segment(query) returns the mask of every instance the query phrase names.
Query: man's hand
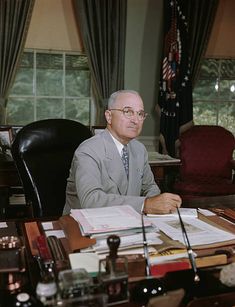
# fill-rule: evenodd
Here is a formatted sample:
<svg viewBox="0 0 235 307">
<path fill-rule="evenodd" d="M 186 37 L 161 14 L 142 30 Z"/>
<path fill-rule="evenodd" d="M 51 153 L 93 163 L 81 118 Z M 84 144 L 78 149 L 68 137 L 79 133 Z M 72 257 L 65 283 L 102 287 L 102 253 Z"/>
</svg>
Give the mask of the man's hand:
<svg viewBox="0 0 235 307">
<path fill-rule="evenodd" d="M 162 194 L 155 196 L 147 198 L 145 200 L 143 212 L 146 214 L 168 214 L 176 211 L 176 208 L 181 206 L 182 201 L 179 195 L 174 194 L 170 193 L 162 193 Z"/>
</svg>

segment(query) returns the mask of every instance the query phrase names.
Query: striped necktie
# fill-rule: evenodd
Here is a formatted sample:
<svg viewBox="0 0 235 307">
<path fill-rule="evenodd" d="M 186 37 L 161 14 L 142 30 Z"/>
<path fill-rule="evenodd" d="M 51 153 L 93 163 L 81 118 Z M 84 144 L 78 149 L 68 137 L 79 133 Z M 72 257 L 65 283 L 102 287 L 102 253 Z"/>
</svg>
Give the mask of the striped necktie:
<svg viewBox="0 0 235 307">
<path fill-rule="evenodd" d="M 127 177 L 128 179 L 129 171 L 129 157 L 127 147 L 127 145 L 124 145 L 122 151 L 122 157 L 121 157 L 125 170 Z"/>
</svg>

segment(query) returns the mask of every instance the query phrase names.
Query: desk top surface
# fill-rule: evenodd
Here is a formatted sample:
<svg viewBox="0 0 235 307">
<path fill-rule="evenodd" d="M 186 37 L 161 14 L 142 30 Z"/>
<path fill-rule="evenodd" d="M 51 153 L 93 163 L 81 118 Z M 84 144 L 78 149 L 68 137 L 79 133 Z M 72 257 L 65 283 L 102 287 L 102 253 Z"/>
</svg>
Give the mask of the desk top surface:
<svg viewBox="0 0 235 307">
<path fill-rule="evenodd" d="M 20 220 L 16 222 L 11 221 L 12 235 L 16 235 L 20 228 L 20 235 L 25 243 L 27 248 L 27 255 L 29 266 L 29 271 L 32 271 L 31 278 L 35 279 L 36 273 L 34 273 L 38 271 L 33 268 L 34 261 L 32 255 L 30 251 L 29 242 L 28 238 L 24 230 L 25 228 L 25 223 L 34 222 L 38 227 L 38 231 L 42 233 L 41 222 L 47 220 L 47 221 L 52 219 L 36 219 Z M 187 204 L 187 206 L 206 208 L 217 207 L 226 207 L 235 208 L 235 195 L 229 195 L 231 196 L 211 197 L 207 198 L 190 200 Z M 167 275 L 167 282 L 171 285 L 172 289 L 174 288 L 172 282 L 173 280 L 175 286 L 175 280 L 177 280 L 177 285 L 181 285 L 187 288 L 187 279 L 192 278 L 192 273 L 191 269 L 186 271 L 177 272 L 173 272 Z M 135 272 L 142 272 L 142 279 L 144 275 L 144 269 L 145 261 L 136 258 L 132 258 L 132 262 L 130 262 L 130 268 Z M 56 227 L 60 227 L 61 223 L 57 219 L 52 222 Z M 202 269 L 202 275 L 204 276 L 207 272 L 212 272 L 212 269 L 208 270 L 206 269 Z M 64 239 L 62 245 L 69 247 L 67 239 Z M 218 275 L 218 268 L 214 266 L 213 274 Z M 214 280 L 214 277 L 210 276 L 205 279 L 212 278 L 215 283 L 219 282 Z M 122 306 L 138 306 L 128 304 Z M 209 293 L 209 289 L 211 286 L 210 284 L 207 288 Z M 221 291 L 216 288 L 214 291 Z M 35 280 L 31 283 L 35 285 Z M 137 264 L 138 270 L 135 269 Z M 219 287 L 222 285 L 215 285 Z M 16 227 L 13 227 L 15 223 Z M 205 285 L 201 286 L 205 288 Z M 215 292 L 213 292 L 214 296 Z"/>
<path fill-rule="evenodd" d="M 190 200 L 184 201 L 183 206 L 183 207 L 202 208 L 208 208 L 206 209 L 215 208 L 235 208 L 235 195 L 227 195 L 223 196 L 217 196 L 205 197 L 195 198 Z"/>
</svg>

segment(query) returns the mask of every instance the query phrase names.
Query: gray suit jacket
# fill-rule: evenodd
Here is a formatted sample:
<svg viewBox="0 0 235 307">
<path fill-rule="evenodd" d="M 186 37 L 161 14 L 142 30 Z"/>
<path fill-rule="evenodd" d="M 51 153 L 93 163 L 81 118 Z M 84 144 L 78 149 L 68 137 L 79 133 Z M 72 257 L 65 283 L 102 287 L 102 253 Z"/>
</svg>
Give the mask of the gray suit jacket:
<svg viewBox="0 0 235 307">
<path fill-rule="evenodd" d="M 127 178 L 121 158 L 116 146 L 109 132 L 106 128 L 104 131 L 83 142 L 76 150 L 73 159 L 68 180 L 67 179 L 66 202 L 64 210 L 64 214 L 68 214 L 71 208 L 87 208 L 111 206 L 122 205 L 130 205 L 140 212 L 144 201 L 145 197 L 159 194 L 160 190 L 156 184 L 148 162 L 148 155 L 146 149 L 143 144 L 136 140 L 132 140 L 128 143 L 129 159 L 129 181 Z"/>
</svg>

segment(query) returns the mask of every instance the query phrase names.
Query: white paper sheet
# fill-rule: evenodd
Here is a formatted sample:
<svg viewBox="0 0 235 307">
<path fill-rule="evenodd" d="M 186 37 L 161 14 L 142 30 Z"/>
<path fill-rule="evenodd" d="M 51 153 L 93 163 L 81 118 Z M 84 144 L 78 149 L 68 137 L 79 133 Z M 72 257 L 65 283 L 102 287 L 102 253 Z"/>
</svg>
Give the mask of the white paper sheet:
<svg viewBox="0 0 235 307">
<path fill-rule="evenodd" d="M 46 230 L 52 230 L 53 228 L 53 223 L 51 222 L 43 222 L 42 225 L 43 229 Z"/>
<path fill-rule="evenodd" d="M 198 216 L 198 214 L 197 209 L 191 208 L 179 208 L 180 213 L 181 217 L 197 218 Z M 178 220 L 178 215 L 177 211 L 169 214 L 148 214 L 147 217 L 156 218 L 167 219 L 171 218 L 173 219 L 177 218 Z"/>
<path fill-rule="evenodd" d="M 7 228 L 8 227 L 6 222 L 0 222 L 0 228 Z"/>
<path fill-rule="evenodd" d="M 215 227 L 198 219 L 184 218 L 183 220 L 184 224 L 188 237 L 191 246 L 210 244 L 214 243 L 223 242 L 235 239 L 235 235 L 233 234 Z M 155 222 L 158 228 L 167 235 L 174 240 L 177 240 L 184 244 L 185 244 L 180 224 L 178 220 L 168 220 L 155 219 Z"/>
<path fill-rule="evenodd" d="M 69 258 L 72 270 L 73 269 L 78 269 L 82 268 L 86 270 L 88 273 L 97 274 L 99 270 L 99 258 L 97 254 L 95 253 L 71 253 L 73 254 L 69 254 Z M 102 265 L 101 267 L 102 271 L 105 271 L 105 269 Z"/>
<path fill-rule="evenodd" d="M 214 216 L 217 215 L 213 212 L 209 210 L 205 209 L 198 208 L 198 213 L 199 211 L 202 215 L 207 216 Z"/>
<path fill-rule="evenodd" d="M 66 237 L 64 231 L 62 230 L 47 230 L 49 231 L 45 231 L 45 233 L 47 237 L 50 236 L 56 236 L 58 238 L 64 238 Z"/>
<path fill-rule="evenodd" d="M 144 246 L 143 245 L 143 234 L 141 233 L 139 234 L 132 235 L 128 236 L 125 236 L 120 238 L 120 242 L 119 251 L 125 249 Z M 153 245 L 158 245 L 164 243 L 159 238 L 159 234 L 155 233 L 146 233 L 146 237 L 148 246 Z M 106 252 L 110 249 L 108 249 L 107 240 L 105 239 L 100 239 L 102 240 L 97 240 L 96 244 L 92 246 L 96 252 Z"/>
</svg>

